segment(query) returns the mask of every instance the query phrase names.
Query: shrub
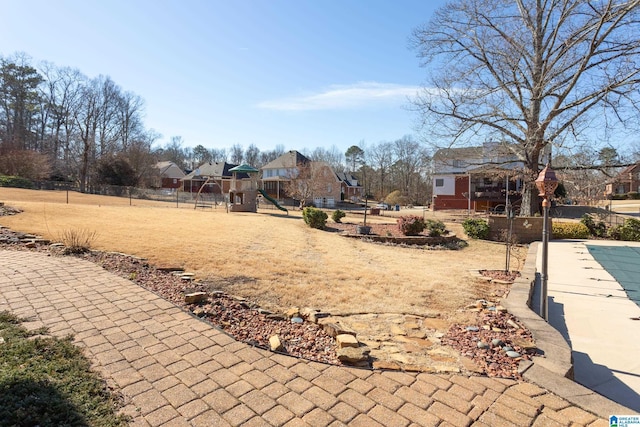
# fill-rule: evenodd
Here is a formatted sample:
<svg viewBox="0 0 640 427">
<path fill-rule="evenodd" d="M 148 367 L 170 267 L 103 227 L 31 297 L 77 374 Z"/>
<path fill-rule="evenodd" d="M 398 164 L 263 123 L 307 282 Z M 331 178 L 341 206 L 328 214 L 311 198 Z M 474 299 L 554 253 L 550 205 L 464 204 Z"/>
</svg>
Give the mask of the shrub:
<svg viewBox="0 0 640 427">
<path fill-rule="evenodd" d="M 34 185 L 32 181 L 28 179 L 20 177 L 14 176 L 0 176 L 0 187 L 8 187 L 29 189 L 33 189 Z"/>
<path fill-rule="evenodd" d="M 319 209 L 311 207 L 305 207 L 302 214 L 304 221 L 312 228 L 321 229 L 325 228 L 328 215 L 323 211 Z"/>
<path fill-rule="evenodd" d="M 431 237 L 437 237 L 442 235 L 446 232 L 446 228 L 445 224 L 441 221 L 437 220 L 433 220 L 429 219 L 425 223 L 428 234 Z"/>
<path fill-rule="evenodd" d="M 390 205 L 391 206 L 398 204 L 400 205 L 404 203 L 404 198 L 399 190 L 395 190 L 390 193 L 384 198 L 384 202 Z"/>
<path fill-rule="evenodd" d="M 636 200 L 640 199 L 640 193 L 636 192 L 631 192 L 627 193 L 627 198 L 630 199 Z"/>
<path fill-rule="evenodd" d="M 340 223 L 342 218 L 344 218 L 346 215 L 347 214 L 343 211 L 338 209 L 332 213 L 332 220 L 337 223 Z"/>
<path fill-rule="evenodd" d="M 556 222 L 552 222 L 552 234 L 553 238 L 558 239 L 587 239 L 590 235 L 589 229 L 584 224 L 580 223 Z"/>
<path fill-rule="evenodd" d="M 640 220 L 633 218 L 628 218 L 624 220 L 623 224 L 613 227 L 609 231 L 609 236 L 614 239 L 618 240 L 629 241 L 640 241 Z"/>
<path fill-rule="evenodd" d="M 84 229 L 79 229 L 77 230 L 73 229 L 71 230 L 65 230 L 59 237 L 60 242 L 64 244 L 65 248 L 65 253 L 68 254 L 74 253 L 75 254 L 88 252 L 97 235 L 96 231 L 91 231 Z"/>
<path fill-rule="evenodd" d="M 463 229 L 469 238 L 476 239 L 487 239 L 489 235 L 489 226 L 486 220 L 482 219 L 477 219 L 467 218 L 462 224 Z"/>
<path fill-rule="evenodd" d="M 416 216 L 401 216 L 397 221 L 398 228 L 402 234 L 408 236 L 412 236 L 420 234 L 427 226 L 425 222 L 422 217 Z"/>
<path fill-rule="evenodd" d="M 584 214 L 581 219 L 580 222 L 588 228 L 590 235 L 598 237 L 603 237 L 606 233 L 606 224 L 602 221 L 595 222 L 592 216 L 587 214 Z"/>
</svg>

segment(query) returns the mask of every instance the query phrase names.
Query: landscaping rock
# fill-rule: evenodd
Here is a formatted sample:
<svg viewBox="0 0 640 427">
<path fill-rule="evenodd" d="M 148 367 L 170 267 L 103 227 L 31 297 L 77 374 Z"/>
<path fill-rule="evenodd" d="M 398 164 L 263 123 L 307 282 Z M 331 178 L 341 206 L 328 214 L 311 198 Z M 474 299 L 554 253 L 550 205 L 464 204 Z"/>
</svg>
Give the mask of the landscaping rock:
<svg viewBox="0 0 640 427">
<path fill-rule="evenodd" d="M 345 326 L 339 323 L 335 323 L 328 320 L 332 318 L 328 318 L 326 319 L 322 319 L 318 324 L 322 326 L 323 330 L 329 335 L 334 338 L 338 335 L 347 334 L 355 336 L 356 332 Z"/>
<path fill-rule="evenodd" d="M 299 308 L 295 307 L 293 307 L 289 309 L 284 313 L 286 317 L 290 319 L 294 317 L 299 317 L 301 316 Z"/>
<path fill-rule="evenodd" d="M 340 349 L 348 347 L 358 347 L 359 343 L 355 336 L 354 336 L 350 334 L 340 334 L 335 337 L 336 339 L 336 344 L 339 350 Z"/>
<path fill-rule="evenodd" d="M 193 304 L 203 302 L 207 300 L 207 294 L 204 292 L 192 292 L 194 293 L 185 294 L 184 297 L 184 302 L 187 304 Z"/>
<path fill-rule="evenodd" d="M 364 345 L 360 347 L 349 347 L 339 348 L 337 351 L 337 357 L 342 363 L 354 366 L 368 366 L 369 360 L 370 349 Z"/>
<path fill-rule="evenodd" d="M 271 351 L 277 352 L 281 352 L 285 350 L 279 336 L 278 335 L 274 335 L 269 338 L 269 344 Z"/>
</svg>

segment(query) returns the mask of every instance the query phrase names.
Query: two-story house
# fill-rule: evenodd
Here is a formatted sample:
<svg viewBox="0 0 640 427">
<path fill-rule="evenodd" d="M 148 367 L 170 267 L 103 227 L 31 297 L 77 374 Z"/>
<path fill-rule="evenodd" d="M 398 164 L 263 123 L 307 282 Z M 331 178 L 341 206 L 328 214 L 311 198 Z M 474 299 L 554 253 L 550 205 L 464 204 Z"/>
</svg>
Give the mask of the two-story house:
<svg viewBox="0 0 640 427">
<path fill-rule="evenodd" d="M 479 211 L 490 210 L 500 205 L 504 206 L 508 202 L 515 205 L 520 201 L 522 182 L 518 177 L 518 173 L 524 165 L 508 148 L 499 143 L 486 142 L 481 146 L 441 149 L 434 154 L 433 161 L 433 210 L 452 209 L 466 209 Z"/>
<path fill-rule="evenodd" d="M 299 202 L 312 203 L 318 207 L 334 207 L 336 201 L 340 200 L 341 188 L 340 181 L 329 165 L 323 162 L 314 162 L 295 150 L 290 150 L 261 168 L 262 175 L 261 182 L 262 190 L 271 197 L 277 200 L 293 199 Z"/>
<path fill-rule="evenodd" d="M 627 167 L 623 170 L 609 182 L 607 183 L 605 192 L 607 196 L 621 195 L 633 192 L 637 192 L 640 193 L 640 162 Z"/>
</svg>

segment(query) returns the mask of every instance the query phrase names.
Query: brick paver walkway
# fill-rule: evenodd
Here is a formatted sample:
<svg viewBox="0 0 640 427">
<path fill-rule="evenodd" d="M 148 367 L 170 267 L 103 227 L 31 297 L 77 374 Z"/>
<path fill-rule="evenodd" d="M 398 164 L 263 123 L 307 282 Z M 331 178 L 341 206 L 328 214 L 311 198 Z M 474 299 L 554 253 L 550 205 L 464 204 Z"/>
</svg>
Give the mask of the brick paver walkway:
<svg viewBox="0 0 640 427">
<path fill-rule="evenodd" d="M 126 400 L 125 412 L 133 416 L 133 426 L 303 426 L 493 426 L 609 426 L 607 422 L 532 384 L 510 380 L 419 373 L 379 372 L 326 365 L 276 354 L 237 342 L 222 332 L 195 318 L 154 294 L 91 263 L 70 257 L 55 257 L 33 252 L 0 250 L 0 309 L 31 318 L 33 327 L 46 326 L 57 336 L 72 334 L 99 371 L 122 392 Z"/>
</svg>

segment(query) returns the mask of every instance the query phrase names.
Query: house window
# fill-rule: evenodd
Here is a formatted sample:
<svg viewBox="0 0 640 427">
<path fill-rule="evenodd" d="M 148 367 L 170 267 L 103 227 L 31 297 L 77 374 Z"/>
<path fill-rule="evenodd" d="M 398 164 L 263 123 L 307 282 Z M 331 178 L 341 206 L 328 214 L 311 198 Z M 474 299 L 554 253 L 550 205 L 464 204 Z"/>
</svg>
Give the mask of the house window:
<svg viewBox="0 0 640 427">
<path fill-rule="evenodd" d="M 173 184 L 177 184 L 177 179 L 174 178 L 173 180 Z"/>
<path fill-rule="evenodd" d="M 435 186 L 438 187 L 443 187 L 444 185 L 444 179 L 440 178 L 437 178 L 435 181 Z"/>
<path fill-rule="evenodd" d="M 333 185 L 329 184 L 327 186 L 327 193 L 331 194 L 332 192 L 332 186 Z"/>
<path fill-rule="evenodd" d="M 460 168 L 464 167 L 464 164 L 462 160 L 453 160 L 453 167 Z"/>
</svg>

